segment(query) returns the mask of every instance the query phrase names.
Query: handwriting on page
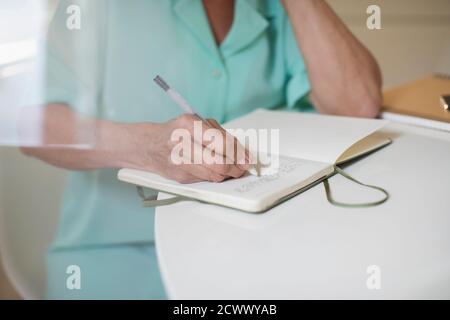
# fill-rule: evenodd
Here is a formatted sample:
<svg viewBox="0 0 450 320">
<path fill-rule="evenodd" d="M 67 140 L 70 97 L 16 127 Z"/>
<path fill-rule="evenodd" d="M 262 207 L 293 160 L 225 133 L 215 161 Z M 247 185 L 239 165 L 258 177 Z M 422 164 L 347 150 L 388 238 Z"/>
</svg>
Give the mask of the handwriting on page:
<svg viewBox="0 0 450 320">
<path fill-rule="evenodd" d="M 263 176 L 259 178 L 252 179 L 252 180 L 245 183 L 240 186 L 235 188 L 234 191 L 241 193 L 245 193 L 250 191 L 258 187 L 271 182 L 279 179 L 289 174 L 298 168 L 305 164 L 304 160 L 291 158 L 280 158 L 280 164 L 276 173 L 268 175 Z"/>
</svg>

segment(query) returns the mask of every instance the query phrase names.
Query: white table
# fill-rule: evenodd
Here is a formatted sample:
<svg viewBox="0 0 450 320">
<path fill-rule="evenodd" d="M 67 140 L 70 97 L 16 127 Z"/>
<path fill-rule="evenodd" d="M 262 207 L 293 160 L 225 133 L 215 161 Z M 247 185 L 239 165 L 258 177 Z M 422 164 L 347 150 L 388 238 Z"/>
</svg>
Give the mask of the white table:
<svg viewBox="0 0 450 320">
<path fill-rule="evenodd" d="M 186 202 L 156 209 L 156 242 L 161 272 L 169 297 L 175 299 L 266 299 L 355 298 L 360 299 L 401 298 L 450 298 L 450 133 L 391 123 L 385 130 L 394 138 L 393 144 L 349 166 L 346 170 L 363 181 L 384 187 L 391 193 L 391 199 L 381 206 L 365 209 L 345 209 L 332 206 L 326 200 L 323 185 L 319 185 L 263 214 L 251 214 L 210 205 Z M 339 176 L 331 178 L 330 184 L 336 198 L 349 201 L 367 199 L 377 196 L 372 191 L 356 186 Z M 367 268 L 372 265 L 379 266 L 381 289 L 369 290 L 366 283 L 369 276 Z"/>
</svg>

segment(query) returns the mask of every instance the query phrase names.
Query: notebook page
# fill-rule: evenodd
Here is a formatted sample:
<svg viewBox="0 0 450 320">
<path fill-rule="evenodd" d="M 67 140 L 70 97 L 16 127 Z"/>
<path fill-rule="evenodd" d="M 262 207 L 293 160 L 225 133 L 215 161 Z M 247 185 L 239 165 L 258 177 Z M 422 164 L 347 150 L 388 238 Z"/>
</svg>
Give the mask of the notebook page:
<svg viewBox="0 0 450 320">
<path fill-rule="evenodd" d="M 386 125 L 387 121 L 375 119 L 366 119 L 323 115 L 306 113 L 283 111 L 272 111 L 260 109 L 254 112 L 228 123 L 223 126 L 228 129 L 279 129 L 279 154 L 285 156 L 327 163 L 334 164 L 343 153 L 354 144 L 364 138 Z"/>
</svg>

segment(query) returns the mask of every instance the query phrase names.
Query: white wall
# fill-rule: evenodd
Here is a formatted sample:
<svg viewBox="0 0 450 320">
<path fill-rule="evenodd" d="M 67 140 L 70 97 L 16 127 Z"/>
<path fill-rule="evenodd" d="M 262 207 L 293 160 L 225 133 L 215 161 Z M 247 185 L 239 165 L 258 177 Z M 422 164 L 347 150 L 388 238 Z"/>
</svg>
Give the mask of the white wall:
<svg viewBox="0 0 450 320">
<path fill-rule="evenodd" d="M 339 14 L 358 38 L 371 50 L 377 59 L 383 72 L 385 88 L 426 75 L 434 71 L 439 57 L 444 55 L 445 47 L 450 45 L 450 0 L 327 0 L 330 4 Z M 366 10 L 370 4 L 375 4 L 380 6 L 382 14 L 382 30 L 371 31 L 367 29 L 366 24 L 367 15 Z"/>
</svg>

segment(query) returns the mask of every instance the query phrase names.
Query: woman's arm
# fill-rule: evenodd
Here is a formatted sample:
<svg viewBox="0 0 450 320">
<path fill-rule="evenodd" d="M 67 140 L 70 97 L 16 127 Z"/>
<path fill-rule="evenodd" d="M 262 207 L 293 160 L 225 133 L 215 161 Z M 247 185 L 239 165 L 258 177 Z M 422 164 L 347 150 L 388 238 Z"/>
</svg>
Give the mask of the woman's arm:
<svg viewBox="0 0 450 320">
<path fill-rule="evenodd" d="M 211 164 L 174 164 L 171 158 L 173 147 L 178 143 L 171 141 L 172 132 L 177 129 L 183 128 L 189 131 L 193 138 L 194 121 L 200 121 L 195 116 L 184 115 L 165 123 L 147 123 L 129 124 L 86 118 L 77 114 L 68 107 L 61 104 L 53 104 L 46 107 L 43 125 L 43 147 L 23 147 L 22 151 L 27 155 L 38 158 L 50 164 L 70 170 L 89 170 L 107 168 L 120 168 L 125 167 L 154 172 L 173 180 L 183 183 L 188 183 L 206 180 L 216 182 L 220 182 L 228 178 L 236 178 L 242 176 L 249 167 L 248 162 L 244 164 L 230 164 L 224 160 L 223 163 Z M 203 123 L 203 132 L 208 129 L 218 129 L 225 137 L 226 133 L 214 120 L 209 120 L 209 124 Z M 74 148 L 74 144 L 94 142 L 90 148 Z M 234 138 L 235 148 L 242 148 Z M 226 149 L 221 153 L 227 158 Z M 200 151 L 204 149 L 205 145 L 201 145 Z M 212 123 L 215 127 L 207 127 Z M 28 124 L 22 123 L 23 127 Z"/>
<path fill-rule="evenodd" d="M 382 101 L 381 89 L 382 79 L 380 70 L 376 61 L 370 53 L 352 34 L 324 0 L 281 0 L 289 16 L 298 43 L 303 54 L 310 79 L 312 88 L 311 95 L 312 102 L 320 112 L 331 114 L 367 117 L 374 117 L 378 114 Z"/>
<path fill-rule="evenodd" d="M 127 149 L 131 149 L 130 141 L 132 126 L 105 121 L 96 120 L 78 115 L 65 105 L 61 104 L 52 104 L 44 109 L 41 133 L 42 146 L 36 147 L 22 147 L 21 151 L 27 155 L 36 157 L 46 162 L 61 168 L 72 170 L 90 170 L 104 168 L 113 168 L 120 167 L 125 164 L 124 157 L 127 153 Z M 25 128 L 31 124 L 24 121 L 38 119 L 38 116 L 24 116 L 20 128 Z M 35 112 L 39 112 L 43 109 L 37 108 Z"/>
</svg>

